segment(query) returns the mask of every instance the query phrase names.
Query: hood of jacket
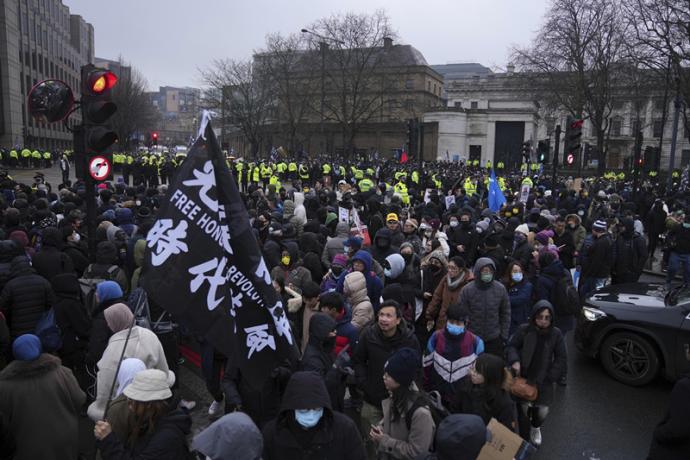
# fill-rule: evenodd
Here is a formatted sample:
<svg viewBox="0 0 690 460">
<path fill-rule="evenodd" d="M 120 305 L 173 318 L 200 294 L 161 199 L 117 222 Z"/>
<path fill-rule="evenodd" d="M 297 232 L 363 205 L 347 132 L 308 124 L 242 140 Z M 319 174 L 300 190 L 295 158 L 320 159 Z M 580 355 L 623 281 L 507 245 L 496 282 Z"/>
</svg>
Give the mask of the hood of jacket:
<svg viewBox="0 0 690 460">
<path fill-rule="evenodd" d="M 394 279 L 398 278 L 403 272 L 405 268 L 405 261 L 401 254 L 396 253 L 388 256 L 386 260 L 390 266 L 390 274 L 389 278 Z"/>
<path fill-rule="evenodd" d="M 473 272 L 476 279 L 480 279 L 481 275 L 480 273 L 483 268 L 487 266 L 491 266 L 495 274 L 496 268 L 495 263 L 491 258 L 485 257 L 480 257 L 476 262 L 474 266 Z"/>
<path fill-rule="evenodd" d="M 0 262 L 10 262 L 15 257 L 23 254 L 24 250 L 13 240 L 0 240 Z"/>
<path fill-rule="evenodd" d="M 51 280 L 51 284 L 54 291 L 57 295 L 64 297 L 79 298 L 80 290 L 80 286 L 77 275 L 73 273 L 62 273 L 54 276 Z"/>
<path fill-rule="evenodd" d="M 337 237 L 346 238 L 349 236 L 349 232 L 350 228 L 349 226 L 350 225 L 345 222 L 339 222 L 336 226 L 336 235 Z"/>
<path fill-rule="evenodd" d="M 368 300 L 368 294 L 366 282 L 366 279 L 362 273 L 357 271 L 353 271 L 345 276 L 343 287 L 343 292 L 352 305 Z"/>
<path fill-rule="evenodd" d="M 100 264 L 109 265 L 114 265 L 117 261 L 118 253 L 117 249 L 113 243 L 108 241 L 103 241 L 98 243 L 96 253 L 96 262 Z"/>
<path fill-rule="evenodd" d="M 27 275 L 35 273 L 35 269 L 31 266 L 30 260 L 25 256 L 17 256 L 12 259 L 10 267 L 10 274 L 11 278 Z"/>
<path fill-rule="evenodd" d="M 573 219 L 575 220 L 578 226 L 582 224 L 582 220 L 580 216 L 577 214 L 569 214 L 566 216 L 566 220 Z"/>
<path fill-rule="evenodd" d="M 315 313 L 309 321 L 309 340 L 319 345 L 322 345 L 328 337 L 329 333 L 334 331 L 336 327 L 336 321 L 331 317 L 324 313 Z"/>
<path fill-rule="evenodd" d="M 305 198 L 304 193 L 300 192 L 295 192 L 294 195 L 294 202 L 295 208 L 304 205 Z"/>
<path fill-rule="evenodd" d="M 299 239 L 299 247 L 304 254 L 311 252 L 315 253 L 321 257 L 321 245 L 320 245 L 316 234 L 309 232 L 303 232 Z"/>
<path fill-rule="evenodd" d="M 563 274 L 565 269 L 563 264 L 561 260 L 557 259 L 543 269 L 543 273 L 549 276 L 560 278 Z"/>
<path fill-rule="evenodd" d="M 353 262 L 359 260 L 364 264 L 365 268 L 365 272 L 368 273 L 371 271 L 372 262 L 372 258 L 370 253 L 364 250 L 360 250 L 355 253 L 352 259 Z"/>
<path fill-rule="evenodd" d="M 283 218 L 284 220 L 288 220 L 294 216 L 295 208 L 295 203 L 291 200 L 288 199 L 283 202 Z"/>
<path fill-rule="evenodd" d="M 552 304 L 547 300 L 541 300 L 536 302 L 532 309 L 530 316 L 530 324 L 536 327 L 535 320 L 537 315 L 541 310 L 548 309 L 552 317 L 551 326 L 550 324 L 551 329 L 554 325 L 555 317 L 555 310 Z"/>
<path fill-rule="evenodd" d="M 314 372 L 295 372 L 291 377 L 287 384 L 281 403 L 280 412 L 303 409 L 313 409 L 321 407 L 331 410 L 330 398 L 323 379 L 320 375 Z"/>
<path fill-rule="evenodd" d="M 191 448 L 212 459 L 228 458 L 230 455 L 233 459 L 242 460 L 256 460 L 262 457 L 263 445 L 263 439 L 262 434 L 248 415 L 241 412 L 234 412 L 224 416 L 214 422 L 194 438 Z"/>
<path fill-rule="evenodd" d="M 385 249 L 390 248 L 392 235 L 389 229 L 384 227 L 377 232 L 374 239 L 374 247 Z"/>
<path fill-rule="evenodd" d="M 21 379 L 26 380 L 34 379 L 38 377 L 57 370 L 61 367 L 61 362 L 59 358 L 47 353 L 43 353 L 36 359 L 32 361 L 25 361 L 15 360 L 10 363 L 0 372 L 0 381 L 7 380 Z"/>
<path fill-rule="evenodd" d="M 121 231 L 123 231 L 120 227 L 113 225 L 109 226 L 106 231 L 107 240 L 112 243 L 115 243 L 117 240 L 117 233 Z"/>
<path fill-rule="evenodd" d="M 131 209 L 127 208 L 118 208 L 115 212 L 116 220 L 118 225 L 122 225 L 133 224 L 134 217 Z"/>
</svg>

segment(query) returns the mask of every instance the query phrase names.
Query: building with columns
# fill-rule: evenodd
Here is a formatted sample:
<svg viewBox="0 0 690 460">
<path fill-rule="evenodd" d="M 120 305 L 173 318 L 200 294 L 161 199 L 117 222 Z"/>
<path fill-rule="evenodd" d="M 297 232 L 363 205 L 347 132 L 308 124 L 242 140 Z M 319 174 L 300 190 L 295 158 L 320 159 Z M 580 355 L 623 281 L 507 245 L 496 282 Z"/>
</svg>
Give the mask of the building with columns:
<svg viewBox="0 0 690 460">
<path fill-rule="evenodd" d="M 548 140 L 553 153 L 555 125 L 562 125 L 561 147 L 564 140 L 567 112 L 547 113 L 525 88 L 510 64 L 504 73 L 495 73 L 483 65 L 471 63 L 431 66 L 444 77 L 444 90 L 445 108 L 424 113 L 425 130 L 436 135 L 428 141 L 435 152 L 430 154 L 440 160 L 480 160 L 481 164 L 503 161 L 508 169 L 522 162 L 521 150 L 523 142 L 530 142 L 534 149 L 540 140 Z M 607 167 L 617 169 L 630 167 L 636 132 L 640 128 L 643 133 L 643 152 L 647 147 L 660 150 L 659 170 L 668 169 L 671 148 L 673 101 L 661 85 L 640 101 L 622 89 L 618 91 L 609 123 L 610 127 L 605 144 Z M 690 143 L 681 116 L 676 152 L 675 167 L 683 167 L 690 163 Z M 596 145 L 596 136 L 590 123 L 586 121 L 583 127 L 582 145 Z M 597 165 L 593 154 L 586 162 L 585 155 L 579 155 L 584 168 Z"/>
</svg>

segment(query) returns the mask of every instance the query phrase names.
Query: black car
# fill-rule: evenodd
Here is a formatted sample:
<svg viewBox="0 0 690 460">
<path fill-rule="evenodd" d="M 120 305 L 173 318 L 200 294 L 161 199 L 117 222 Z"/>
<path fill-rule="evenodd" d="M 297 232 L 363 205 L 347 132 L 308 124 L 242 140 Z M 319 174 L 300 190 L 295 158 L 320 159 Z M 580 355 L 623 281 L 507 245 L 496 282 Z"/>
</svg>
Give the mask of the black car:
<svg viewBox="0 0 690 460">
<path fill-rule="evenodd" d="M 663 368 L 664 377 L 671 380 L 690 370 L 690 363 L 686 358 L 686 351 L 690 343 L 690 287 L 678 287 L 668 290 L 663 283 L 635 283 L 610 286 L 598 290 L 584 302 L 583 309 L 577 319 L 575 342 L 578 349 L 589 356 L 598 357 L 606 371 L 614 378 L 625 384 L 636 386 L 647 384 L 655 378 Z"/>
</svg>

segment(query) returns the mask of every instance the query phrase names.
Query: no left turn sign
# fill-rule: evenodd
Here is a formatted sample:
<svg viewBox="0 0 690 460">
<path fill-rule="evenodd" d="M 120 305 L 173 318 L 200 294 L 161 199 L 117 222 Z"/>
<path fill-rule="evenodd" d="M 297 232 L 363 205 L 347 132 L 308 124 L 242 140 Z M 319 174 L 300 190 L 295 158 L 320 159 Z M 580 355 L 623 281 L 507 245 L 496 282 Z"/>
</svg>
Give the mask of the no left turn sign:
<svg viewBox="0 0 690 460">
<path fill-rule="evenodd" d="M 109 177 L 111 170 L 111 165 L 107 158 L 100 156 L 94 156 L 89 161 L 89 173 L 93 179 L 97 181 L 101 181 L 105 180 Z"/>
</svg>

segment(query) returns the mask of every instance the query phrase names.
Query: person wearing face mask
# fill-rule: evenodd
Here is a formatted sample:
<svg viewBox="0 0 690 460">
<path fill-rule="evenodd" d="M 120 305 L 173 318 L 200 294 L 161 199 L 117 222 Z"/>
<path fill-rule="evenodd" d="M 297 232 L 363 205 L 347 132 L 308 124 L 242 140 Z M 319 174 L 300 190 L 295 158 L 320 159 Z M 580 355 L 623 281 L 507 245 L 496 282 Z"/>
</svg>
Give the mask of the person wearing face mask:
<svg viewBox="0 0 690 460">
<path fill-rule="evenodd" d="M 592 237 L 591 244 L 583 244 L 583 250 L 580 256 L 581 267 L 581 277 L 578 286 L 581 298 L 585 298 L 596 289 L 601 288 L 605 286 L 611 273 L 611 266 L 614 261 L 613 244 L 608 228 L 607 222 L 603 220 L 597 220 L 592 226 Z"/>
<path fill-rule="evenodd" d="M 690 283 L 690 215 L 687 209 L 681 218 L 679 224 L 674 226 L 669 229 L 667 239 L 670 249 L 666 284 L 670 286 L 682 263 L 683 266 L 683 282 L 686 284 Z"/>
<path fill-rule="evenodd" d="M 507 290 L 509 295 L 511 310 L 511 320 L 509 334 L 511 335 L 519 326 L 527 321 L 533 303 L 532 298 L 533 286 L 527 278 L 525 271 L 518 261 L 513 261 L 508 266 L 507 272 L 503 280 L 503 283 Z"/>
<path fill-rule="evenodd" d="M 469 311 L 469 318 L 468 329 L 483 339 L 485 344 L 486 352 L 499 356 L 503 356 L 503 347 L 508 338 L 511 318 L 510 301 L 505 286 L 495 279 L 496 267 L 492 259 L 483 257 L 478 259 L 474 267 L 475 280 L 471 282 L 460 292 L 459 303 Z"/>
<path fill-rule="evenodd" d="M 425 245 L 429 241 L 437 240 L 440 242 L 442 251 L 447 258 L 450 254 L 450 248 L 448 242 L 448 238 L 446 234 L 440 230 L 440 219 L 429 219 L 428 223 L 423 223 L 420 227 L 420 231 L 422 231 L 422 244 Z"/>
<path fill-rule="evenodd" d="M 392 238 L 390 230 L 387 228 L 382 228 L 376 233 L 371 250 L 371 257 L 383 266 L 385 260 L 388 256 L 399 252 L 399 248 L 392 245 Z"/>
<path fill-rule="evenodd" d="M 336 290 L 338 279 L 347 266 L 348 259 L 345 254 L 340 253 L 335 255 L 332 260 L 329 271 L 324 276 L 320 286 L 321 292 L 322 293 Z"/>
<path fill-rule="evenodd" d="M 542 437 L 540 428 L 546 419 L 553 396 L 553 384 L 560 379 L 567 365 L 567 357 L 564 338 L 560 330 L 554 326 L 554 310 L 552 304 L 547 300 L 542 300 L 534 304 L 529 323 L 523 324 L 511 337 L 506 349 L 506 359 L 516 376 L 524 377 L 529 384 L 537 386 L 538 394 L 536 401 L 518 400 L 519 411 L 518 416 L 519 433 L 522 438 L 529 439 L 536 446 L 540 446 L 542 442 Z"/>
<path fill-rule="evenodd" d="M 309 338 L 301 360 L 300 371 L 312 371 L 317 373 L 324 379 L 330 398 L 332 409 L 342 413 L 345 393 L 345 378 L 348 374 L 345 370 L 346 366 L 351 369 L 349 355 L 346 350 L 341 352 L 339 356 L 335 358 L 334 351 L 336 343 L 336 321 L 330 316 L 325 313 L 314 313 L 309 322 Z"/>
<path fill-rule="evenodd" d="M 643 236 L 634 231 L 634 222 L 632 218 L 626 217 L 621 220 L 619 226 L 619 232 L 613 246 L 614 250 L 614 263 L 612 267 L 612 284 L 630 283 L 637 282 L 642 273 L 644 267 L 648 256 L 646 242 Z"/>
<path fill-rule="evenodd" d="M 572 235 L 574 247 L 575 248 L 574 257 L 577 257 L 582 248 L 587 233 L 586 230 L 582 224 L 582 220 L 578 214 L 568 214 L 566 217 L 566 231 Z"/>
<path fill-rule="evenodd" d="M 514 232 L 513 239 L 513 245 L 510 259 L 519 263 L 521 267 L 529 267 L 530 262 L 532 255 L 533 248 L 529 241 L 529 229 L 525 223 L 517 226 Z"/>
<path fill-rule="evenodd" d="M 62 250 L 71 260 L 74 267 L 74 271 L 77 276 L 81 277 L 85 270 L 89 264 L 89 260 L 85 246 L 81 240 L 81 235 L 70 226 L 62 226 L 61 228 L 63 245 Z"/>
<path fill-rule="evenodd" d="M 354 422 L 347 416 L 333 410 L 325 383 L 317 373 L 300 371 L 293 374 L 287 384 L 280 408 L 279 415 L 265 425 L 262 432 L 264 442 L 263 460 L 315 460 L 319 459 L 338 460 L 363 460 L 367 458 L 359 432 Z"/>
<path fill-rule="evenodd" d="M 437 286 L 426 310 L 426 327 L 429 332 L 435 327 L 438 330 L 443 330 L 446 326 L 446 316 L 448 308 L 457 301 L 463 288 L 474 279 L 470 270 L 465 267 L 465 262 L 461 257 L 457 256 L 450 259 L 447 265 L 447 274 Z"/>
<path fill-rule="evenodd" d="M 484 344 L 481 338 L 466 330 L 466 322 L 469 315 L 467 310 L 456 303 L 450 306 L 447 311 L 447 321 L 445 329 L 435 331 L 428 340 L 423 361 L 424 371 L 424 386 L 427 391 L 437 390 L 440 394 L 445 407 L 452 412 L 458 412 L 463 394 L 469 390 L 470 383 L 468 377 L 469 370 L 474 362 L 484 349 Z"/>
<path fill-rule="evenodd" d="M 283 279 L 286 286 L 293 286 L 296 290 L 300 292 L 307 281 L 312 281 L 311 272 L 304 267 L 297 251 L 292 245 L 282 250 L 279 266 L 274 267 L 271 271 L 271 279 Z"/>
</svg>

